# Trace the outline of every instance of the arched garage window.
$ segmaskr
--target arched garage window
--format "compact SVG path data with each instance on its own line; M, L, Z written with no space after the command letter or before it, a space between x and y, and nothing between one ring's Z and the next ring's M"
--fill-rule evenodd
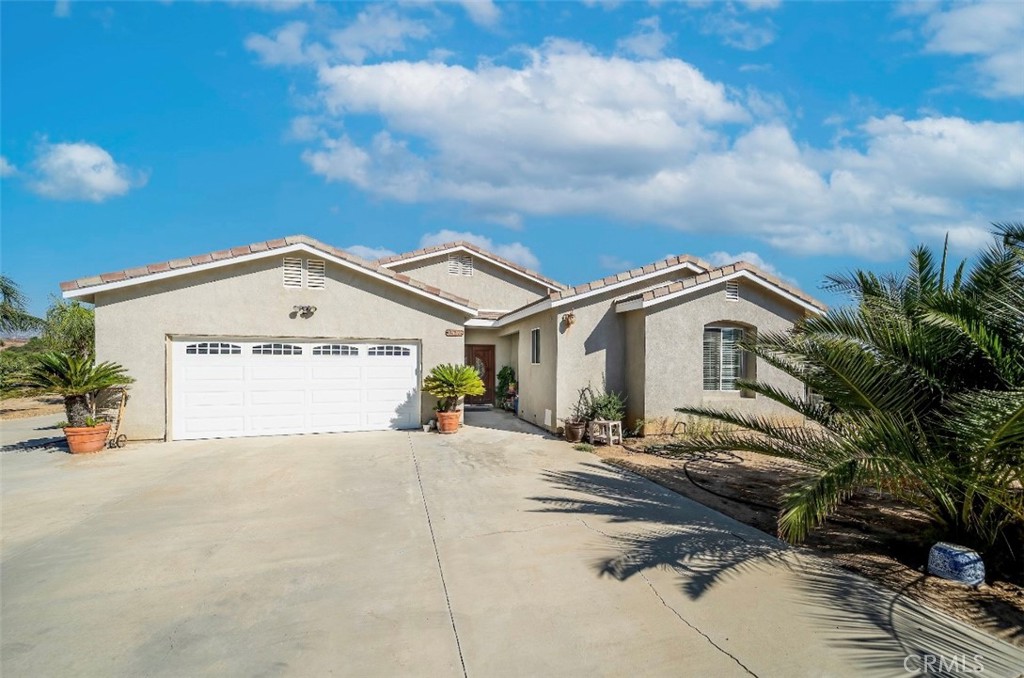
M251 352L255 355L302 355L302 347L296 345L277 343L254 345Z
M753 328L721 324L705 326L703 337L703 391L738 391L737 381L754 377L753 356L742 350L740 344L748 333L753 334Z
M216 355L241 354L241 346L232 344L219 342L200 342L198 343L190 344L186 346L186 354L195 355Z
M406 347L393 345L380 345L370 347L366 353L370 356L410 356L410 349Z

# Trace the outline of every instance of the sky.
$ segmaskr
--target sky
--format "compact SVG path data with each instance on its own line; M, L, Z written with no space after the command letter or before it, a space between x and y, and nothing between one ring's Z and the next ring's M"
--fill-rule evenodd
M745 258L830 303L841 303L820 288L824 275L856 269L898 270L916 243L940 247L947 234L954 256L967 256L991 241L991 222L1024 220L1024 2L747 2L619 2L326 4L306 2L1 2L0 11L0 266L30 296L30 310L41 314L63 280L302 233L371 259L455 239L466 239L567 284L581 283L676 254L690 253L718 265Z

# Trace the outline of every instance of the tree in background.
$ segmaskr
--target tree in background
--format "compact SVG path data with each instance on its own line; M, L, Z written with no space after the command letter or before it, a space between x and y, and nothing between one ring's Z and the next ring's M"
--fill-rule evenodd
M787 427L768 417L751 416L717 408L678 408L679 412L728 424L729 428L673 445L677 454L729 450L745 450L798 460L812 471L787 491L779 521L781 536L799 542L859 489L877 488L924 511L932 518L937 536L980 549L999 570L1020 575L1024 552L1024 359L1024 224L997 224L1000 241L980 253L969 271L963 261L950 273L945 248L939 258L923 246L913 251L907 273L879 276L865 270L828 278L827 288L847 294L854 303L807 320L786 334L761 333L744 349L804 383L814 398L806 398L761 382L743 382L739 386L791 408L812 423L805 427Z
M67 301L54 296L46 315L43 338L50 350L84 358L93 355L95 351L95 317L94 310L86 307L77 301Z
M0 333L5 334L30 331L41 326L44 321L26 312L27 299L17 284L9 277L0 275Z

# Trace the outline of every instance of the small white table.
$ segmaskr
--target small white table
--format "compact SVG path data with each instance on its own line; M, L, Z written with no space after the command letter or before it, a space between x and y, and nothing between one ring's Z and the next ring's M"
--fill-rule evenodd
M588 438L591 443L600 442L607 444L622 444L623 440L622 430L620 421L606 420L594 420L589 424L588 431Z

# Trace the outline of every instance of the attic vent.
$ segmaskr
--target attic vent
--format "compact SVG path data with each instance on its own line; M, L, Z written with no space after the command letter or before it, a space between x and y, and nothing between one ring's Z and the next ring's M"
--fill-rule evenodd
M285 257L283 261L283 277L284 287L289 288L301 288L303 280L302 269L302 260L298 258Z
M727 301L739 301L739 289L738 282L734 281L726 281L725 297Z
M472 276L474 267L472 255L466 254L454 254L449 254L448 261L448 271L449 275L455 275Z
M325 280L325 261L317 259L306 259L307 267L307 287L311 289L323 289L326 287Z

